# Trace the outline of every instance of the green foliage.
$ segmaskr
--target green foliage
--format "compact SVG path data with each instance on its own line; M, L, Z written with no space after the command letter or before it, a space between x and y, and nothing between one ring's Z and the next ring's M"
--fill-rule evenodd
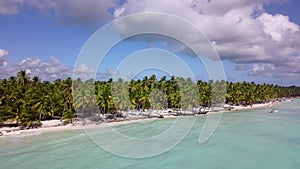
M32 80L26 75L25 71L20 71L17 75L17 77L12 77L8 79L4 79L0 81L0 122L4 122L7 121L11 123L14 123L18 126L23 126L27 128L31 128L41 126L41 120L49 120L55 118L62 118L64 113L73 110L72 104L72 98L67 98L72 94L70 89L72 84L72 80L68 79L63 81L58 79L53 84L47 81L41 82L39 78L35 76ZM74 117L74 110L71 117Z
M194 82L190 79L179 78L172 76L169 80L165 76L157 80L155 74L149 77L145 77L141 80L132 80L128 82L121 79L115 82L111 78L107 81L99 81L89 80L84 82L80 79L72 80L70 77L64 80L58 79L52 83L47 81L41 82L39 78L35 77L31 80L24 71L17 72L17 77L11 77L7 79L0 80L0 122L9 122L29 128L37 127L41 125L41 120L59 119L72 121L73 118L80 117L87 117L94 114L117 113L117 111L125 111L129 109L136 109L140 110L147 109L158 109L175 108L190 109L199 106L211 106L224 102L237 105L248 105L270 101L276 98L295 96L299 96L300 92L300 88L294 86L288 87L266 84L256 84L253 82L239 82L235 83L222 81L212 81L206 82L200 81Z

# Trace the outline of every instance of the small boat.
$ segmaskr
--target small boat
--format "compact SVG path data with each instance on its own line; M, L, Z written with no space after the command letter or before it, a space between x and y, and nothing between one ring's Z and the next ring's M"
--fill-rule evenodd
M270 113L278 113L279 112L279 108L275 108L271 110Z

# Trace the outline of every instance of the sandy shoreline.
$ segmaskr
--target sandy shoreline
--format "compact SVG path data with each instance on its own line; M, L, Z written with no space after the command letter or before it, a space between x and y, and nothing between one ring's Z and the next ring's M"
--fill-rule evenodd
M268 108L275 105L279 103L280 102L267 102L269 103L259 104L253 104L251 107L250 105L246 106L230 106L234 109L230 110L219 111L213 112L208 112L207 114L223 113L226 113L231 112L244 110L255 109L264 108Z
M32 129L20 130L15 128L10 128L1 129L0 131L5 131L5 129L7 129L11 130L10 132L6 133L0 137L20 137L27 136L38 135L45 132L67 131L74 130L82 130L90 128L102 127L106 127L111 126L109 127L120 125L124 125L134 123L143 123L150 122L156 120L160 120L162 119L154 118L139 118L141 119L128 120L118 121L108 122L97 124L80 125L78 124L71 124L60 126L47 127L43 127ZM163 118L176 118L176 116L166 116Z
M157 120L157 118L142 118L138 119L127 119L120 121L107 122L98 124L91 124L83 126L78 124L70 124L61 126L57 126L45 125L47 127L42 127L34 129L20 130L16 128L0 128L0 131L5 134L3 134L0 138L3 137L21 137L26 136L37 135L46 132L60 131L77 130L82 130L86 128L89 128L109 126L124 125L134 123L144 123L152 121ZM225 113L233 112L237 111L251 109L264 108L268 108L272 106L277 103L268 102L270 103L260 104L255 104L251 106L230 106L234 109L230 110L226 110L213 112L209 112L206 114ZM179 116L164 116L164 118L176 118ZM7 130L12 130L9 132L5 131ZM51 121L47 121L50 122L51 124Z

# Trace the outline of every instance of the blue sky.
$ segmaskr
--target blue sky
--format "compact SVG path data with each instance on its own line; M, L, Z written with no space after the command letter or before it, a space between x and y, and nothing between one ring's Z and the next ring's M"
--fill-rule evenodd
M299 29L300 17L298 10L300 6L300 1L294 0L285 1L271 0L241 1L229 0L224 2L215 0L208 1L204 0L168 0L161 2L150 0L142 0L138 1L130 0L124 2L109 0L89 0L85 1L77 0L0 0L0 21L1 25L0 38L0 78L10 77L20 70L26 70L33 76L38 75L44 80L53 80L57 78L64 78L71 76L78 57L84 45L93 34L104 25L128 15L143 12L160 12L174 15L189 21L204 33L208 37L223 63L226 79L232 81L253 81L257 83L272 83L282 85L300 85L300 33ZM122 75L116 69L121 62L133 53L143 49L156 48L171 52L185 62L191 69L197 79L208 80L209 76L202 63L181 44L171 39L147 36L124 40L111 49L97 71L98 78L106 79L116 74ZM122 35L131 29L143 30L143 24L134 22L116 28L111 32ZM80 72L94 73L89 65L76 65ZM152 60L151 55L140 56L146 62ZM164 20L152 21L155 26L159 27ZM178 29L173 27L166 30L171 32ZM164 74L161 71L158 75ZM194 38L198 36L190 35ZM136 71L131 73L138 74Z

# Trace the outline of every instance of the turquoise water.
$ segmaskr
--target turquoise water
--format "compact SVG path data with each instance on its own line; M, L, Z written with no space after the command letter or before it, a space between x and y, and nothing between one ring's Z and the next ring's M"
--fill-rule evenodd
M40 168L63 169L67 168L78 169L84 169L88 168L97 169L180 169L184 168L189 169L269 169L300 169L300 100L295 100L292 102L286 102L276 106L280 108L280 113L273 114L269 113L270 108L266 109L247 110L223 114L222 120L216 131L210 139L205 144L200 144L198 141L199 134L205 120L205 117L198 117L194 127L184 140L172 149L160 155L148 158L134 159L117 156L105 151L98 146L81 131L50 132L28 137L20 137L0 138L0 169L13 169L17 168L28 169ZM173 124L174 119L165 119L147 123L138 123L115 127L117 130L127 135L140 138L152 136L162 132Z

